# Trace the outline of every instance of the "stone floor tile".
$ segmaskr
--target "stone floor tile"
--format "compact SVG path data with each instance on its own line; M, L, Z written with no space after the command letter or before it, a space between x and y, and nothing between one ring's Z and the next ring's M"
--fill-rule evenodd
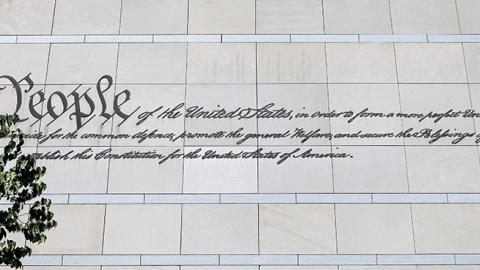
M0 63L8 63L8 65L4 64L0 65L0 76L6 75L11 76L18 81L22 80L26 76L31 73L30 77L36 85L45 84L45 79L48 59L49 45L47 44L24 44L20 45L8 44L0 44ZM10 81L4 79L0 79L0 84L10 84ZM27 84L25 81L21 84Z
M366 0L362 1L352 0L324 0L325 10L325 32L328 34L390 34L392 33L388 0Z
M108 187L108 193L182 193L182 185L183 159L170 159L159 165L160 160L156 159L110 159ZM161 154L166 156L179 150L177 153L182 153L181 148L167 147L152 148L114 147L111 153L120 155L132 151L143 151L141 152L153 151L157 154Z
M408 192L408 188L406 164L405 155L403 147L395 146L374 146L370 147L362 146L342 146L333 149L337 152L343 152L350 153L354 157L349 159L333 159L333 173L335 184L335 192L347 192L358 193L356 192L373 193Z
M189 7L188 32L191 34L250 34L255 33L255 0L191 0L189 3Z
M117 44L53 44L51 47L50 59L47 79L47 83L52 84L96 84L101 77L105 75L110 75L115 80L117 57Z
M466 83L466 76L465 67L461 44L449 43L422 43L411 43L409 44L403 43L401 44L395 44L397 61L398 79L400 83Z
M216 43L218 44L189 44L188 49L188 66L187 77L188 83L256 83L255 44L240 44L236 43L226 44Z
M338 253L343 254L409 254L414 253L414 244L409 205L379 205L336 205L336 220L338 243Z
M416 114L420 113L426 115L431 112L436 113L444 113L450 110L457 111L464 111L471 108L469 90L467 85L463 84L401 84L399 87L402 113L407 114ZM424 129L430 129L434 132L440 129L444 130L450 130L450 132L475 133L474 124L472 118L466 118L462 117L456 118L444 118L436 122L434 118L428 118L420 121L421 118L412 117L403 119L404 130L412 129L410 133L418 132ZM452 145L456 138L440 138L434 142L431 138L422 138L406 137L405 141L407 145ZM466 138L455 144L460 145L474 145L475 137Z
M480 184L477 178L480 173L480 168L477 150L475 146L414 146L406 147L408 171L411 192L420 193L443 192L480 192Z
M209 156L216 155L220 155L219 159L192 159L186 158L184 161L184 187L183 191L186 193L257 193L257 160L252 158L250 159L222 159L221 156L231 151L237 153L241 151L252 152L256 150L256 147L230 147L208 147L208 149L204 149L197 155L205 156L205 151L212 151ZM186 147L184 151L187 156L189 152L193 152L200 148L194 147Z
M256 32L260 34L290 34L294 33L299 34L319 34L323 33L323 22L322 5L321 1L313 0L298 0L294 2L287 0L256 0Z
M260 211L259 215L260 221L260 253L265 254L330 254L335 253L336 249L335 238L335 223L334 210L332 205L294 205L266 204L260 206Z
M314 159L296 159L290 158L280 164L278 159L273 160L269 159L260 159L258 164L259 182L259 193L302 193L317 192L328 193L333 192L332 170L330 158ZM262 147L267 152L271 151L273 152L290 153L299 148L298 154L302 153L311 149L313 153L330 153L330 146L309 147L278 146L276 147Z
M473 0L457 0L458 16L459 17L461 33L464 34L476 34L480 33L480 19L478 15L480 11L480 2Z
M47 167L47 171L43 179L48 186L46 192L50 194L59 193L105 193L107 185L108 163L108 159L95 160L92 155L109 149L102 147L39 147L38 152L44 155L50 153L50 156L58 150L60 155L64 155L74 151L68 155L70 158L77 157L70 160L48 159L37 159L39 165ZM89 157L89 159L82 159Z
M183 205L182 238L182 254L256 254L258 250L258 205L252 205L232 204L218 205L206 205L199 204L195 205Z
M56 2L55 17L53 27L53 34L119 34L120 20L121 1L115 0L58 0Z
M314 44L310 44L294 43L290 44L284 43L273 43L271 44L258 44L258 55L257 59L258 63L258 83L319 83L326 82L325 45L320 43Z
M47 241L40 245L32 245L33 253L36 254L100 254L102 250L102 239L104 220L105 206L101 205L55 205L51 208L55 216L54 218L58 224L54 230L47 232ZM65 241L65 236L68 236L69 241Z
M361 43L357 44L353 43L330 43L326 45L327 57L327 70L328 82L333 83L396 83L395 62L393 45L390 43Z
M149 204L147 205L107 205L106 214L103 254L179 254L180 248L181 212L181 205L171 205Z
M393 30L393 34L459 34L459 29L455 0L446 0L442 1L430 0L390 0L391 7Z
M170 44L121 44L119 49L118 74L118 82L123 84L134 83L161 83L165 84L174 83L185 83L186 61L186 49L187 45L183 43L172 43Z
M270 110L277 110L284 108L286 113L283 118L269 118L263 117L258 119L258 129L260 134L269 134L273 133L280 134L290 131L288 136L277 138L259 138L259 145L330 145L329 135L330 127L328 118L323 117L314 119L308 118L296 118L295 114L304 112L311 113L328 111L328 95L326 85L322 84L258 84L258 108L265 108L270 106ZM316 131L317 129L321 129L318 133L323 135L305 140L305 134ZM291 110L294 110L289 114L287 113ZM308 95L309 99L305 99Z
M370 113L382 113L387 116L390 113L400 111L400 103L398 93L397 85L391 84L333 84L328 86L329 92L329 105L331 111L342 112L353 111L355 116L361 112ZM401 119L395 118L380 118L358 117L354 119L351 117L347 118L343 117L335 117L330 119L332 134L351 134L359 132L385 134L391 133L394 135L402 131L402 124ZM370 138L358 138L340 137L332 139L332 144L347 145L403 145L403 138L392 137Z
M187 29L188 5L188 0L165 0L161 1L143 0L125 0L122 4L122 21L120 30L121 34L187 34Z
M112 131L114 135L130 134L131 138L126 138L112 139L112 146L128 146L132 147L145 146L183 146L183 139L179 138L174 141L175 137L181 135L184 131L184 113L185 107L181 105L185 102L185 85L117 85L116 92L120 101L124 99L129 92L130 94L130 100L121 106L121 110L124 114L129 115L133 113L131 117L125 119L114 115ZM172 133L176 136L164 136Z
M0 23L0 35L37 34L50 34L51 32L55 0L27 0L25 1L2 1L0 4L0 17L2 20Z
M480 83L480 44L470 43L467 43L463 44L464 48L464 52L467 70L468 80L471 83Z
M187 107L193 106L203 108L204 111L213 111L223 109L227 112L235 111L239 108L243 109L252 108L256 108L256 85L187 85L186 100ZM257 130L257 118L253 117L241 120L237 118L214 119L208 118L190 118L190 117L185 120L185 131L193 133L207 133L209 134L221 131L227 134L243 128L242 133L249 134L256 134ZM190 146L195 145L236 145L239 140L238 138L185 138L185 144ZM256 146L258 140L254 139L250 139L240 145ZM194 109L186 113L192 113L193 116Z
M477 229L480 225L480 220L478 217L480 213L480 206L473 204L457 204L455 205L412 205L413 224L415 232L415 237L416 251L419 253L478 253L480 249L477 243L480 241L480 234Z

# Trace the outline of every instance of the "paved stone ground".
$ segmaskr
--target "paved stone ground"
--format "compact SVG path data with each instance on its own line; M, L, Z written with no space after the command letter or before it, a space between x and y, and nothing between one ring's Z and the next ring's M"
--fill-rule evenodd
M140 145L136 139L115 140L112 136L147 129L162 132L211 132L215 130L244 128L253 133L263 133L301 126L306 129L318 128L335 133L368 130L376 132L403 131L408 128L454 129L477 134L478 119L467 118L420 123L414 119L362 119L351 124L334 117L307 121L283 121L253 118L240 121L178 119L145 121L140 130L134 120L122 123L122 117L102 118L101 113L115 114L110 107L104 112L97 105L96 116L81 131L106 136L101 138L57 140L28 139L26 153L45 153L59 149L65 152L89 148L96 153L106 150L116 153L144 149L165 155L180 147L184 153L202 146L222 151L236 150L254 151L260 148L275 151L312 148L319 152L349 152L355 159L314 159L287 162L280 166L269 160L209 160L177 159L161 165L143 160L93 159L64 162L60 160L40 160L48 169L46 180L59 227L50 233L47 243L34 249L34 256L26 260L24 270L180 270L465 270L480 270L480 157L477 142L468 139L454 145L443 139L434 144L410 138L354 139L337 138L332 140L316 138L303 145L292 139L253 139L239 146L231 139L187 138L172 143L165 140L147 140ZM0 75L9 75L19 80L28 75L36 85L28 92L28 80L20 81L21 96L10 89L11 85L4 77L0 82L7 89L0 92L0 113L14 110L16 96L23 102L18 113L31 117L20 125L28 133L52 134L60 128L75 130L78 124L66 115L54 117L72 91L90 95L94 104L103 104L97 89L106 90L107 81L97 82L104 74L112 77L112 87L104 92L104 102L111 105L126 88L135 103L124 104L123 111L134 111L138 103L154 110L158 105L173 106L182 102L214 109L219 104L231 109L241 106L260 108L271 102L299 110L360 110L367 107L376 112L405 112L463 110L480 110L480 0L126 0L0 0ZM38 122L32 115L32 111L47 115Z

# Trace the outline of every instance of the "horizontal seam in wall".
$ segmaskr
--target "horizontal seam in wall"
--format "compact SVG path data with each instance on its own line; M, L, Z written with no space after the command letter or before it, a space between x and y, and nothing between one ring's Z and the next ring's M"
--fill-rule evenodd
M24 260L24 265L64 265L68 266L117 265L125 266L148 265L218 265L219 260L221 265L452 265L456 264L461 265L480 264L480 254L474 254L452 253L442 254L432 253L430 254L259 254L193 254L167 255L145 254L89 255L60 254L42 255L33 255Z
M226 34L197 34L193 35L185 34L170 35L172 34L113 35L92 35L0 35L0 44L51 44L58 43L62 44L105 43L334 43L338 42L345 43L420 43L480 43L480 35L472 34L454 34L450 35L434 34L408 34L404 35L392 34L388 35L370 34L340 34L336 35L328 34L315 35L307 34L252 34L248 35Z
M51 199L53 204L67 204L78 205L101 204L480 204L480 193L460 193L455 193L242 193L199 193L195 194L153 193L133 193L129 194L125 193L101 194L44 194L44 197ZM0 204L8 204L9 202L1 199Z

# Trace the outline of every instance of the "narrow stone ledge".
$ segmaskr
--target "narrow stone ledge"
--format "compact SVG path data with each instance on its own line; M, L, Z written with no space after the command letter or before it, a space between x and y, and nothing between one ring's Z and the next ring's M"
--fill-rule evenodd
M17 39L17 43L38 43L42 44L49 43L83 43L85 39L84 35L60 35L56 36L18 36Z
M376 259L376 255L299 255L299 264L302 265L361 265L359 264L366 265L374 265L377 263Z
M0 36L0 44L36 44L69 43L77 44L88 43L190 43L290 43L333 43L337 42L348 43L355 43L359 42L372 43L480 43L480 35L476 34L442 35L415 34L397 35L357 34L340 34L336 35L330 34L258 34L246 35L224 34L199 34L195 35L181 34L176 35L166 34L147 34L143 35L11 35Z
M141 265L218 265L219 259L219 255L141 255Z
M361 35L363 34L359 35L359 41L362 42L393 42L397 43L410 42L427 42L427 35Z
M276 203L287 203L294 204L296 201L295 194L221 194L220 201L222 203L267 203L271 204Z
M297 194L297 203L320 203L324 204L333 203L341 203L345 204L349 203L360 204L367 204L372 203L371 194Z
M446 203L448 202L446 194L373 194L373 203L380 203L399 204L422 203Z
M300 42L298 43L307 42L305 43L312 42L358 42L359 40L359 36L357 35L291 35L291 42Z
M63 265L70 266L78 265L87 266L99 265L110 266L120 265L123 266L135 266L140 265L140 255L63 255Z
M22 259L22 263L27 266L34 265L44 265L53 266L62 265L62 256L60 255L32 255L32 256Z
M220 265L297 265L297 255L220 255Z
M15 36L0 36L0 43L5 44L12 44L16 43L17 37Z
M446 265L455 264L455 259L454 255L439 255L433 254L431 255L378 255L377 257L379 265L395 265L399 264L404 265L417 265L415 264L424 265Z
M448 194L448 202L451 203L480 203L480 194Z
M140 194L141 195L133 194L101 194L97 195L89 194L82 195L69 195L69 203L72 204L140 204L144 203L144 196Z
M67 194L50 194L48 195L44 195L44 197L51 200L53 204L67 204L69 200L69 195Z
M153 203L176 204L198 204L196 203L205 204L216 204L220 203L220 195L216 194L210 194L206 195L202 194L201 195L179 194L180 195L159 194L151 195L146 193L145 198L145 203L150 203L155 204Z
M427 35L428 39L428 42L435 42L446 43L451 42L455 43L468 42L480 42L480 35Z
M153 35L87 35L85 38L85 42L88 43L149 43L153 42Z
M455 256L455 260L456 264L463 265L467 265L480 264L480 255L476 254L471 254L473 255L467 254L456 254Z
M221 35L154 35L154 37L153 42L158 43L220 43L221 41Z
M222 35L222 42L225 43L249 43L247 42L254 43L286 43L290 42L290 35Z

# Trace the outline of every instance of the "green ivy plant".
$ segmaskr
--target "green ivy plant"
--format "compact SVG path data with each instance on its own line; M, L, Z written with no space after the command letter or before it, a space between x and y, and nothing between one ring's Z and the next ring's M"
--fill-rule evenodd
M0 211L0 265L4 264L14 268L18 268L22 267L21 258L31 255L32 249L23 242L19 244L10 238L16 234L24 235L27 243L39 244L46 241L46 237L45 233L57 225L56 221L53 219L54 215L50 210L51 200L45 198L41 198L42 193L46 188L46 184L40 180L46 171L45 167L40 167L36 166L35 159L30 155L22 154L21 149L24 143L23 135L20 129L14 129L13 126L18 122L18 115L0 115L0 139L6 139L8 142L4 148L3 155L0 151L0 199L5 202Z

